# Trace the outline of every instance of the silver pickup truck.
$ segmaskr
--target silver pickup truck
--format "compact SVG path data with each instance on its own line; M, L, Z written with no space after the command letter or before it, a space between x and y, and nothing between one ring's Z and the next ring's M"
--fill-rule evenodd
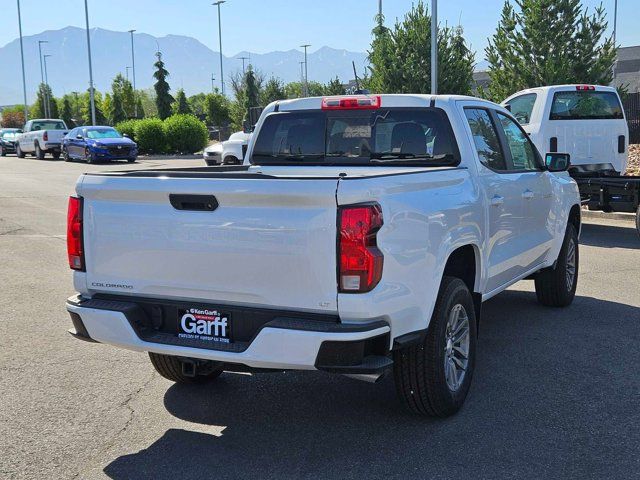
M16 153L19 158L24 158L26 154L32 154L39 159L44 159L46 153L50 153L56 159L60 157L61 153L61 143L64 136L68 133L68 129L64 121L60 119L34 119L28 121L23 128L23 132L17 139Z

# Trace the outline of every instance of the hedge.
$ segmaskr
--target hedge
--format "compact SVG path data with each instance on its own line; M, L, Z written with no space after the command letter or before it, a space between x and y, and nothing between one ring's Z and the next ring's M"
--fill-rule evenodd
M166 153L166 141L163 122L157 118L149 118L136 121L134 129L135 137L138 148L141 153L146 153L150 154L157 153Z
M114 127L122 134L125 134L135 142L135 127L139 120L132 119L130 120L126 120L119 123Z
M190 114L177 114L169 117L164 120L164 129L168 152L171 153L193 153L201 150L207 145L208 139L208 130L205 124L194 116Z

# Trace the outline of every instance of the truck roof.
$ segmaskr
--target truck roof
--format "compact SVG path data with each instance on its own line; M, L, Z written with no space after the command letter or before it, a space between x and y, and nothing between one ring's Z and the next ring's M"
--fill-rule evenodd
M616 92L616 89L613 87L600 85L580 84L563 84L561 85L543 86L520 90L507 97L502 103L516 96L528 93L553 92L560 91L572 91L576 90L576 87L582 87L584 86L593 87L593 90L598 91L609 91Z
M418 94L369 94L365 95L356 94L352 95L328 96L310 97L278 101L271 104L264 111L274 111L276 104L279 111L285 111L315 109L320 109L322 106L322 100L326 98L338 99L343 98L373 98L380 97L381 101L381 107L422 107L429 106L433 99L440 107L444 104L451 104L457 101L471 100L485 102L489 105L498 106L492 102L475 97L460 95L440 95Z

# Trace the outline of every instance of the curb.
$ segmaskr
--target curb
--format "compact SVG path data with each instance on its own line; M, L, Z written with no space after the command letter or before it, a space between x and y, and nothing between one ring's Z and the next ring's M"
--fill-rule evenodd
M582 210L581 215L583 219L595 219L612 220L616 220L630 222L635 223L636 217L635 213L615 212L608 213L601 211Z
M149 155L138 155L137 159L144 160L190 160L201 159L203 158L202 153L198 154L173 155L168 154L166 155L157 154Z

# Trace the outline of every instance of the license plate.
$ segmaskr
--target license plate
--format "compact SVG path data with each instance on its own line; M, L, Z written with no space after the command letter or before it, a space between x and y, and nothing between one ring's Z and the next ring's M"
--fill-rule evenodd
M223 312L215 308L210 308L192 307L194 308L178 309L178 316L177 320L178 328L178 338L187 339L197 339L202 341L206 341L222 343L231 343L231 315Z

